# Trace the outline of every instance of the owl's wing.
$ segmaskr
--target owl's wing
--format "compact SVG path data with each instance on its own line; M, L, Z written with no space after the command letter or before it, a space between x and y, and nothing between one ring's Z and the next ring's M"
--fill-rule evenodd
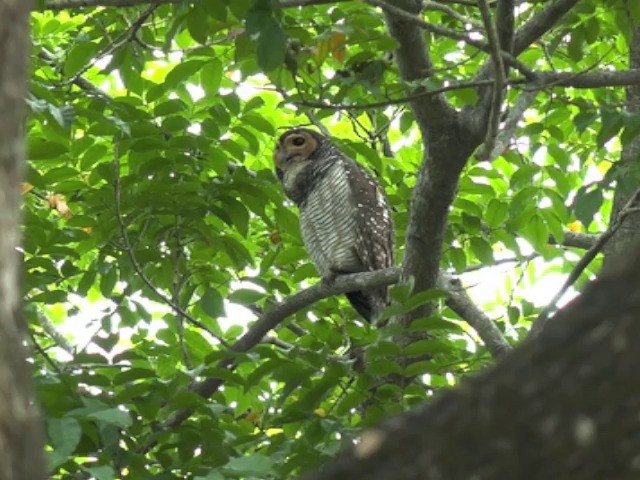
M353 210L356 220L356 252L366 270L376 270L394 266L394 247L395 239L393 221L387 200L382 188L374 177L362 166L350 158L346 158L344 164L352 194Z

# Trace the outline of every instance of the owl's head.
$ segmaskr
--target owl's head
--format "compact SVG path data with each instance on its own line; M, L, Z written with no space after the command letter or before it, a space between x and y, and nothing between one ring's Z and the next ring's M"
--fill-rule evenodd
M294 128L281 135L277 143L273 156L276 173L281 180L284 175L284 172L293 166L307 160L313 160L315 155L329 142L324 136L312 130L303 128Z

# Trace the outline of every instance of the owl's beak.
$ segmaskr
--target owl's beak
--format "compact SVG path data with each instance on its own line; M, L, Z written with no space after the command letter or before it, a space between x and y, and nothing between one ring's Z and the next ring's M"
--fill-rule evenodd
M288 157L285 150L283 149L278 149L275 156L276 156L275 160L276 166L281 167L287 162L288 158Z

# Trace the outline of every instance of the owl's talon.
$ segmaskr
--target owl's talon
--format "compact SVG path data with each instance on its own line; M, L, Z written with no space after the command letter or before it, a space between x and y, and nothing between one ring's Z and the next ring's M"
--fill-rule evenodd
M332 286L335 281L335 280L339 274L336 272L332 272L322 277L322 283L328 286Z

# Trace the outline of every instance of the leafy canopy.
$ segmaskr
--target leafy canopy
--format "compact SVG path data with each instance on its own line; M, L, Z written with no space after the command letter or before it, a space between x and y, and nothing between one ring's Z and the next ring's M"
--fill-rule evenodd
M362 323L344 299L335 296L296 313L270 334L272 339L245 352L232 352L218 340L233 345L260 311L319 280L301 241L296 210L285 199L271 169L273 139L286 127L310 123L326 127L340 147L378 175L394 209L400 257L417 169L422 160L422 142L404 97L416 86L432 89L471 81L487 55L456 40L427 34L436 74L420 86L402 82L392 55L396 43L386 30L382 13L361 1L283 9L268 0L211 0L122 8L52 9L47 1L32 16L33 49L27 126L29 161L24 194L25 290L39 397L46 419L52 478L71 478L80 471L101 480L116 478L189 478L213 480L233 478L288 478L330 459L366 426L424 400L486 363L490 357L474 331L447 308L412 325L434 335L403 348L391 339L395 331L377 331ZM560 90L550 88L538 95L525 114L512 144L493 164L470 162L464 171L446 232L442 267L481 287L475 298L511 340L522 337L542 305L533 299L531 287L549 274L569 272L576 256L560 245L567 230L598 233L609 213L615 161L622 146L640 131L640 116L622 111L624 89ZM595 65L625 69L629 26L622 1L584 0L541 41L521 55L521 61L535 68L580 71ZM394 288L395 313L439 296L411 296L407 285ZM475 104L478 95L472 87L446 91L445 96L458 110ZM428 10L428 22L464 31L459 19L442 10ZM208 399L187 388L190 383L216 377L222 385ZM450 7L469 20L468 29L482 24L478 8L461 3ZM388 374L420 378L405 389L378 380ZM539 2L524 3L517 21L519 26L542 8ZM513 258L500 274L477 274L478 268ZM354 370L353 347L367 347L363 371ZM193 414L178 427L165 423L186 409ZM399 356L420 359L428 354L432 359L399 364ZM508 92L511 105L521 92L517 85Z

